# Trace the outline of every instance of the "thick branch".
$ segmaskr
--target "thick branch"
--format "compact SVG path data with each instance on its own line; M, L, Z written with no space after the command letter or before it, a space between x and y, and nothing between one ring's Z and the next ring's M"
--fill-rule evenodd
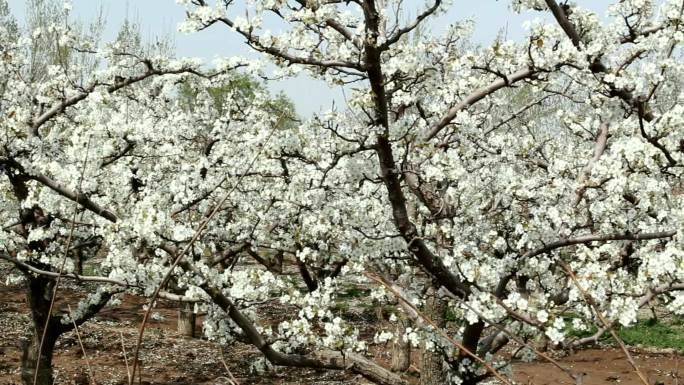
M677 232L675 231L663 231L663 232L635 234L629 233L618 233L603 235L589 235L568 239L555 241L540 248L529 251L521 256L524 258L529 258L552 251L556 249L572 245L583 244L594 242L602 242L620 240L627 240L638 241L649 240L673 237Z
M384 77L381 64L380 52L376 46L379 28L379 15L373 0L363 2L366 22L366 33L368 37L365 44L366 62L368 77L373 93L373 99L375 106L376 124L384 129L384 133L377 136L375 146L380 168L380 174L388 192L388 196L391 206L395 225L406 242L409 250L428 273L434 276L438 281L455 295L466 296L470 293L470 287L453 274L429 248L419 236L416 227L411 221L407 211L406 202L388 135L389 126L387 97L384 85Z
M437 218L447 218L452 216L453 208L445 200L434 188L431 184L425 183L422 181L415 166L408 166L403 173L404 178L409 188L428 209L430 210L431 214Z
M557 4L555 0L545 0L558 23L573 43L573 45L579 49L580 41L579 35L574 26L568 18L566 11ZM613 85L609 84L611 96L616 96L621 99L633 109L638 109L640 105L640 101L634 96L630 90L617 88ZM610 69L600 62L600 57L591 59L589 68L594 74L605 73L611 73ZM651 121L655 118L653 114L649 109L645 109L646 113L640 114L647 121Z
M241 312L229 298L225 296L219 288L213 286L205 279L200 286L216 305L226 312L231 319L235 322L245 335L252 345L259 349L272 364L280 366L317 368L321 369L348 370L357 373L378 384L385 385L408 385L409 383L398 375L357 354L332 351L327 350L315 352L311 355L287 354L275 350L270 344L259 332L251 320ZM181 260L178 265L185 270L193 272L202 276L198 270L188 262Z
M116 222L118 219L116 215L111 211L99 205L84 194L74 192L61 185L47 176L40 174L33 175L26 175L31 179L35 180L54 191L60 195L77 203L83 207L96 214L112 222Z
M85 99L95 89L97 84L94 84L87 88L85 92L76 95L66 99L52 107L36 118L31 121L30 124L31 134L38 137L38 129L45 123L66 110L66 108L72 106Z
M573 24L570 22L564 9L563 9L553 0L546 0L546 3L558 23L571 40L575 47L579 47L580 43L580 37L575 28Z
M609 127L607 123L602 123L594 147L594 153L592 158L583 169L579 177L579 181L582 185L576 192L573 204L573 206L577 206L582 199L587 188L587 186L583 184L590 174L593 166L604 153L607 146L607 142L609 131Z
M433 138L454 119L459 112L468 108L472 105L491 94L502 88L507 87L521 80L534 77L536 72L528 68L516 72L505 78L500 78L488 85L474 91L465 98L458 104L450 109L443 117L429 128L425 140L427 141Z
M59 325L60 333L66 333L81 325L99 313L99 311L103 309L109 301L113 295L122 290L123 289L117 289L113 290L108 290L101 294L97 302L88 303L84 311L75 319L71 322L66 323L62 323L61 317L53 316L52 317L60 320Z
M44 276L52 278L56 278L60 276L65 279L71 279L82 282L93 282L109 284L129 288L137 288L137 286L132 285L122 280L99 276L90 276L80 275L73 273L64 273L60 274L56 272L42 270L11 257L3 253L0 253L0 258L14 264L19 269L25 273L30 273ZM161 292L159 296L161 298L174 301L185 302L198 302L198 300L188 297L166 292Z
M34 136L38 136L38 130L43 124L52 119L59 114L64 112L67 108L75 105L89 96L99 86L103 85L103 83L96 81L79 94L63 100L49 109L39 116L33 119L30 123L31 132ZM184 68L173 70L162 70L153 68L148 61L144 61L148 68L147 71L139 75L128 78L106 88L109 93L113 93L118 90L146 79L152 76L170 74L191 73L197 75L204 76L191 68Z

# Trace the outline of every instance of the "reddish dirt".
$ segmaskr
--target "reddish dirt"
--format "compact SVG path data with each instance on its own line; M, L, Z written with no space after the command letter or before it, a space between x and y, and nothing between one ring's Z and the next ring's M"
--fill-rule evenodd
M611 349L581 351L569 357L564 358L561 362L565 367L576 373L584 373L582 385L606 385L610 384L631 385L643 385L632 367L621 350ZM684 359L680 356L663 354L641 353L637 351L631 353L637 365L646 376L651 384L673 385L684 384ZM573 381L559 369L551 364L535 362L515 365L516 378L521 384L540 385L575 385Z
M240 385L262 384L267 385L346 385L367 383L360 378L333 371L295 370L277 368L261 374L250 373L250 366L262 357L250 346L239 343L231 343L223 349L224 360L218 345L201 339L182 338L176 332L176 320L177 310L174 303L162 300L154 311L162 317L150 321L142 348L144 367L143 384L154 385L207 384L230 384L224 361ZM127 295L119 306L106 309L82 327L80 332L97 384L126 384L126 364L121 346L122 334L126 348L127 357L130 361L143 311L144 299ZM20 339L28 333L30 322L22 288L0 285L0 385L19 385ZM620 351L613 349L591 349L558 360L575 373L586 373L581 385L604 385L609 384L642 385ZM57 384L87 385L85 361L75 333L68 333L59 340L54 361ZM673 385L684 384L684 358L671 355L633 352L634 357L653 385ZM517 383L528 385L573 385L574 383L557 368L546 362L514 363L513 368ZM57 308L66 309L67 302L74 308L80 296L68 289L62 289ZM385 360L386 349L375 350L376 359ZM418 370L413 364L411 370L414 374Z
M310 384L343 385L359 383L356 378L339 372L272 368L265 373L255 374L251 372L252 365L262 357L253 347L237 342L232 343L221 351L219 345L199 338L192 339L179 336L176 331L177 308L175 303L168 301L160 301L153 311L162 317L149 321L141 351L144 385L213 385L230 384L224 362L239 385L299 385ZM79 329L97 385L123 385L127 383L126 359L131 361L139 326L144 314L142 307L146 302L142 298L126 295L118 306L105 309ZM5 287L0 282L0 385L20 385L21 340L29 332L30 320L22 287ZM87 366L74 332L63 335L58 341L54 361L56 384L88 385ZM82 296L67 288L60 290L57 308L65 310L68 303L73 309ZM198 335L200 334L202 317L198 317ZM122 335L126 349L125 358L122 349Z

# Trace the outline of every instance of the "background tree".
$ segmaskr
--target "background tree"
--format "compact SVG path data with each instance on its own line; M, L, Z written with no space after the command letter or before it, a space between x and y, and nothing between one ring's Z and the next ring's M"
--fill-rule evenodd
M140 290L139 284L110 277L78 276L83 260L108 253L107 231L101 227L100 220L116 222L118 215L102 206L102 200L111 185L99 183L108 178L108 170L131 150L125 146L132 143L126 135L127 126L116 132L102 120L110 117L115 122L129 121L129 115L148 108L134 99L129 88L140 87L150 78L168 74L192 74L196 69L188 63L171 64L173 68L164 67L170 60L160 54L148 60L130 44L131 26L127 24L111 47L98 51L97 37L101 28L99 21L88 29L70 21L69 8L52 1L34 1L29 4L29 14L26 29L18 28L3 0L0 4L2 65L1 139L0 164L4 177L0 185L2 200L0 210L5 221L0 235L2 250L0 257L13 263L26 285L27 302L31 310L32 332L24 346L21 376L24 384L53 384L52 356L57 338L95 315L113 295L125 289ZM66 278L77 279L77 285L88 294L71 315L67 313L63 303L57 303L59 281ZM123 175L125 194L113 200L124 203L129 197L130 171ZM121 152L116 152L121 143L125 144ZM92 286L93 281L102 285Z

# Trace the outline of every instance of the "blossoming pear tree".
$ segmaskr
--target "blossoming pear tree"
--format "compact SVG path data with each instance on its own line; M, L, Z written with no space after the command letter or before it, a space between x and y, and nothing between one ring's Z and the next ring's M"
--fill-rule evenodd
M182 0L188 16L180 28L189 33L217 25L237 34L285 77L302 71L332 87L343 85L350 91L346 106L300 121L289 107L262 90L230 86L243 78L238 69L259 73L261 64L226 58L209 71L198 63L116 43L99 47L58 22L45 31L21 32L3 20L0 36L2 102L0 106L3 219L0 257L18 268L27 284L35 331L23 382L32 384L36 366L49 369L49 348L68 325L85 321L120 290L193 302L206 313L204 336L229 346L235 339L253 344L271 365L349 371L380 385L414 383L404 364L389 368L377 351L386 344L419 346L423 352L421 382L476 384L492 377L511 384L510 355L500 354L505 346L525 347L523 354L553 360L527 341L541 336L560 348L578 348L637 321L640 308L656 302L676 314L684 312L683 198L681 181L683 153L681 30L683 1L620 1L610 7L608 21L588 9L551 0L513 1L515 11L531 9L547 14L553 22L531 21L523 42L497 40L488 48L469 45L470 23L456 23L441 34L430 32L430 24L452 5L438 0L409 5L399 0L282 0L224 1ZM383 309L389 320L361 329L340 306L342 290L350 284L374 288L365 301ZM49 305L57 277L99 283L99 289L72 314L60 314ZM47 32L65 55L46 65L45 76L31 76L31 42ZM78 260L98 261L98 276L78 275ZM575 340L566 334L569 325L578 330L596 325L595 335ZM259 314L264 304L284 310L276 322ZM262 27L264 18L277 18L284 27L277 34ZM561 372L578 379L578 374L556 362ZM85 58L101 61L85 72ZM39 384L51 384L51 371L46 371Z
M251 112L274 103L265 92L234 96L229 108L242 112L218 119L204 132L195 129L197 113L185 108L179 96L179 84L191 83L200 90L194 95L202 112L213 102L209 90L245 77L233 71L247 64L238 60L221 61L212 72L199 72L200 63L195 60L171 60L163 41L149 47L141 45L134 26L126 23L114 43L98 44L98 29L80 29L71 21L68 8L57 2L35 1L30 4L35 19L30 19L26 30L19 27L9 13L7 2L0 3L0 50L2 70L0 77L0 123L2 130L0 157L3 225L0 234L0 258L11 263L16 270L7 279L24 281L32 320L32 333L24 347L21 376L24 384L53 384L52 355L58 338L94 316L122 290L142 294L153 291L164 263L147 244L159 239L149 237L160 226L166 230L158 236L183 237L187 227L170 225L171 209L182 211L181 203L215 186L216 180L207 180L197 167L207 147L206 138L212 127L226 131L234 119L257 128L275 118ZM78 307L68 311L60 300L60 280L73 280L88 293ZM161 294L165 298L183 301L191 300L173 287ZM83 275L82 263L90 260L95 267L95 274Z
M378 341L400 337L439 355L445 376L454 383L473 384L493 376L507 382L505 360L497 354L507 343L522 343L529 337L542 335L555 345L573 347L597 341L603 334L636 322L640 309L656 300L675 314L683 313L682 158L682 1L619 1L609 7L607 21L589 9L552 0L513 1L514 11L537 10L554 22L536 19L528 23L528 37L520 42L498 40L486 48L467 44L472 25L456 22L444 34L428 33L430 23L452 5L440 0L425 2L407 12L405 2L386 0L318 1L223 1L185 0L188 17L180 29L191 33L217 24L238 35L288 76L302 71L332 86L345 85L350 92L347 108L320 114L283 135L275 134L256 168L265 168L258 178L242 180L240 189L254 188L254 199L230 198L241 211L225 228L247 253L272 250L275 255L294 256L310 292L303 295L289 287L277 271L218 273L208 265L180 258L185 273L201 279L199 286L223 312L213 308L206 332L218 338L241 332L275 365L329 367L344 365L379 383L403 383L401 374L389 375L357 356L323 356L321 347L350 352L369 348L356 330L330 310L341 282L357 280L379 285L375 301L395 303L396 314L414 323L402 336L378 330ZM296 318L266 328L245 304L245 297L258 295L300 308ZM429 287L459 321L447 328L440 327L421 311ZM568 323L581 330L596 324L597 332L589 338L571 339L566 334ZM277 33L263 27L265 19L279 19L284 27Z

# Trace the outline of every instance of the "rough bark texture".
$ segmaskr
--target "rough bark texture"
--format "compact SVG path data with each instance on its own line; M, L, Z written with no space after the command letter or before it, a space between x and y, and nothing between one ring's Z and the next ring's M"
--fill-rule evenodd
M29 340L26 340L23 345L22 366L21 373L22 383L25 385L32 385L34 379L36 363L38 362L38 351L40 343L41 335L34 333ZM43 347L43 352L40 358L40 365L36 385L52 385L54 381L53 377L52 362L52 357L55 344L57 339L56 335L48 333L46 336Z
M179 307L178 314L177 330L180 335L185 337L194 338L195 336L196 315L194 312L194 303L188 302L181 302Z
M446 383L446 378L443 366L443 360L440 353L426 349L425 343L421 343L421 366L420 385L440 385ZM446 302L440 299L435 293L434 289L430 289L427 294L426 303L424 311L425 315L432 320L435 324L441 328L445 327L445 320Z
M23 349L21 373L22 382L26 385L32 385L34 381L35 369L40 357L40 361L36 385L53 385L52 364L52 357L56 341L60 334L59 326L55 321L60 322L51 318L49 322L43 345L42 354L39 354L40 341L43 334L43 330L47 319L49 317L50 295L52 288L52 280L40 277L31 277L27 279L27 300L32 312L33 326L32 334L24 344Z
M391 370L395 372L404 372L410 367L411 361L411 346L409 341L404 341L405 327L402 322L399 322L395 331L395 337L392 344L391 353Z

